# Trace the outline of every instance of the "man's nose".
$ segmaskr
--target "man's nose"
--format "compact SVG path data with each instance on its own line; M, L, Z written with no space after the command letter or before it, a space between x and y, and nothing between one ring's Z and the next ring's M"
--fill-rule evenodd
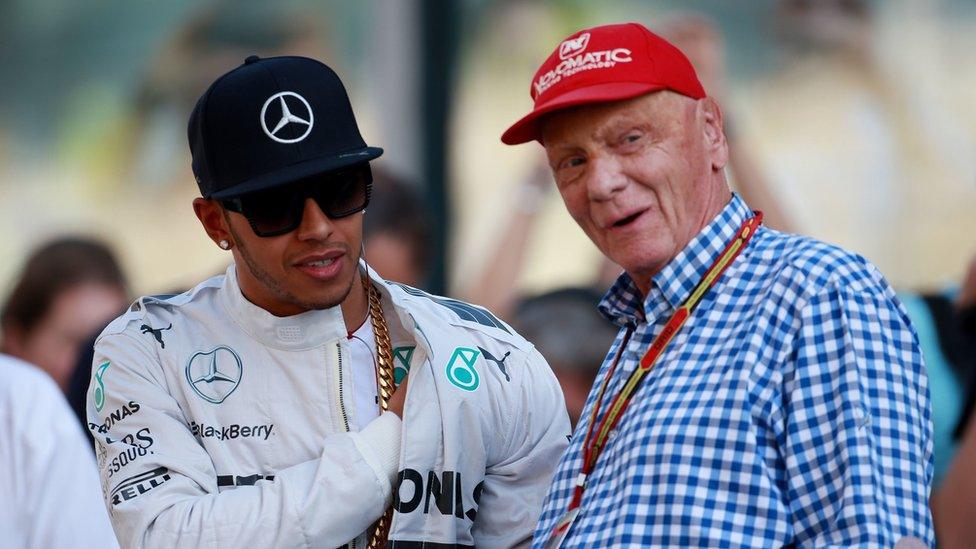
M619 161L612 157L599 157L590 159L590 167L587 184L587 192L590 200L599 202L612 200L615 194L623 190L627 185L629 180L623 170Z
M302 220L297 230L297 236L299 240L328 240L334 229L334 221L325 214L314 199L310 198L306 198L304 202Z

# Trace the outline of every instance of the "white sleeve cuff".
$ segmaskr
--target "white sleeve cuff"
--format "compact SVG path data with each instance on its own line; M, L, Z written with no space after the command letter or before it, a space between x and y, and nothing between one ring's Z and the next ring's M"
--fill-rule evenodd
M392 412L387 411L383 413L358 432L349 433L366 462L374 469L378 477L385 480L388 484L388 490L392 490L396 475L400 456L402 423L400 418Z

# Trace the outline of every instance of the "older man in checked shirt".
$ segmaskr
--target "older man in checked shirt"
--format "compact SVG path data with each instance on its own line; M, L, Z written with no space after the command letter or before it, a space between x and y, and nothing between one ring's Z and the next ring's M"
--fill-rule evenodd
M537 71L531 89L535 108L501 137L508 145L536 140L543 145L567 210L600 250L625 270L600 303L600 310L620 327L547 498L534 541L534 547L707 546L829 546L914 547L934 543L928 502L932 473L931 421L927 382L915 334L902 307L882 275L864 258L809 238L781 233L761 226L761 217L730 191L723 172L729 156L719 106L704 91L690 63L678 49L640 25L631 23L590 28L566 38Z

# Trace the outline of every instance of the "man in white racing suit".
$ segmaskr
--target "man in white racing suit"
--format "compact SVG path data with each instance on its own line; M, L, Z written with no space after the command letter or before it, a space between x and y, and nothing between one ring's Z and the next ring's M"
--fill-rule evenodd
M300 57L252 58L214 82L195 107L188 129L194 172L202 193L193 206L210 239L235 256L227 271L178 296L142 298L104 330L96 343L88 407L89 426L95 436L103 491L116 533L123 547L424 547L520 547L530 539L554 468L567 444L570 428L561 392L547 364L533 346L484 309L382 280L360 258L363 216L371 190L369 163L383 152L362 141L345 90L335 73L320 62Z

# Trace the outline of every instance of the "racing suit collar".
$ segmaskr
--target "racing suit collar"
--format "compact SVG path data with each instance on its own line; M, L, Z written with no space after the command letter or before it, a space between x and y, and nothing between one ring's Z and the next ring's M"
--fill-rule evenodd
M247 300L243 295L238 284L235 265L231 264L226 271L224 283L220 289L218 299L233 321L254 339L270 347L285 350L302 350L316 347L346 337L345 323L339 306L321 310L314 310L286 317L278 317Z

